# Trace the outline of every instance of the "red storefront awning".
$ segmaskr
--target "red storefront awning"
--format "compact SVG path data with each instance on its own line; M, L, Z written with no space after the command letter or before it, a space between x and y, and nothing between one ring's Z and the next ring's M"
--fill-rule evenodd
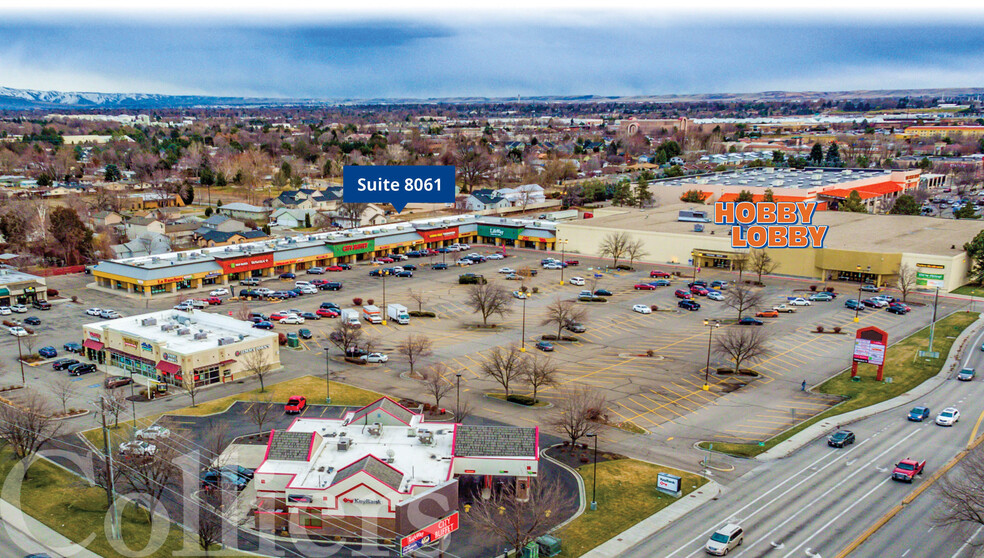
M237 362L235 359L227 359L218 363L219 366L221 366Z
M96 341L90 339L86 339L83 343L84 347L98 351L102 350L104 346L104 343Z
M181 372L181 367L176 364L168 362L161 360L156 365L156 369L161 371L165 374L175 374Z

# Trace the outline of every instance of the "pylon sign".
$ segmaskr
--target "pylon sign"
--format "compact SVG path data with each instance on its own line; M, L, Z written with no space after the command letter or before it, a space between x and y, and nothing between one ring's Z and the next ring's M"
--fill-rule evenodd
M853 355L852 372L852 377L857 376L858 363L864 363L876 365L878 366L876 381L882 381L883 377L884 358L887 345L887 332L875 327L867 327L857 330Z

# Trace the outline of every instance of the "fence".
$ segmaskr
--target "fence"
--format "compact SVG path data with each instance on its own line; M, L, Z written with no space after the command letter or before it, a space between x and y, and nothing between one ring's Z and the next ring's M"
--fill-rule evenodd
M27 271L32 274L44 277L57 276L78 273L84 273L86 265L78 265L76 266L71 266L56 268L31 268Z

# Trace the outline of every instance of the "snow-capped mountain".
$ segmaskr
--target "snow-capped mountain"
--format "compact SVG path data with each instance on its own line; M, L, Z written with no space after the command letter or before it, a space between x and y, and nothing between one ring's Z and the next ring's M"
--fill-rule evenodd
M58 91L45 91L11 88L0 86L0 110L7 109L107 108L135 109L140 108L158 108L208 106L279 105L292 104L307 104L311 102L288 99L269 99L234 97L221 97L186 95L170 95L135 93L62 92Z

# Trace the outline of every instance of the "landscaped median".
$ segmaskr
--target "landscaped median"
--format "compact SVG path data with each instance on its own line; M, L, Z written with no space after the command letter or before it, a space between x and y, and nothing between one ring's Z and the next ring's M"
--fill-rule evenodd
M852 381L850 368L814 388L817 392L845 397L843 402L759 444L744 444L713 442L700 442L699 447L741 457L753 457L766 451L818 421L883 402L903 394L940 373L954 341L967 327L978 319L979 314L975 312L956 312L936 323L933 349L940 352L940 359L918 358L918 351L928 349L929 326L887 348L884 367L884 377L893 379L891 383L874 382L874 366L860 364L859 375L862 381Z
M679 500L656 490L657 474L661 472L681 477L681 489L684 497L707 482L705 478L695 474L632 459L618 459L597 463L597 496L598 509L594 512L588 509L554 535L561 537L563 550L560 556L566 558L574 558L582 555ZM593 464L586 464L577 469L583 480L586 491L586 499L590 501L592 492Z

